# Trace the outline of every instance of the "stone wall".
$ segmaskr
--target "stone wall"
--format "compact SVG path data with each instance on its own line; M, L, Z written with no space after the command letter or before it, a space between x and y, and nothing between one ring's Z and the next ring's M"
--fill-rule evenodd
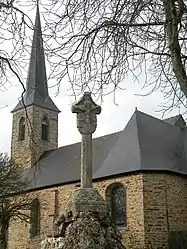
M145 243L148 248L153 249L163 248L168 248L168 238L169 232L176 231L187 231L187 179L183 177L172 174L168 174L144 173L143 178L144 212L145 238Z
M127 227L125 228L120 228L120 230L124 239L124 241L126 248L140 248L144 246L144 227L143 204L143 188L142 175L140 174L135 174L114 179L106 180L101 182L95 183L95 185L103 197L105 198L106 190L108 186L114 183L118 183L118 182L123 184L126 190L126 194L127 214Z
M99 191L101 195L105 198L106 190L110 184L113 184L118 182L123 184L126 189L127 201L127 227L123 228L120 228L126 248L139 249L164 249L168 247L168 231L187 231L187 179L180 176L166 174L144 173L142 174L136 174L95 182L94 185ZM69 205L69 196L72 190L77 189L78 184L72 184L59 187L35 192L31 194L32 198L38 197L41 204L41 237L30 240L29 235L29 225L16 221L12 221L9 231L9 245L8 249L39 249L39 242L49 236L53 236L53 225L55 217L60 213L60 214L71 208Z
M25 167L29 167L33 165L38 159L43 152L48 150L58 148L58 113L45 109L35 106L31 106L27 108L27 112L23 109L13 113L12 132L12 138L11 151L12 157L18 165ZM42 141L41 139L42 121L45 116L47 116L49 121L49 141ZM21 141L18 141L19 131L19 122L22 116L24 117L26 122L25 133L25 140Z
M38 197L41 204L41 234L40 238L35 238L31 240L29 237L29 224L23 223L16 221L12 221L9 231L9 242L8 249L16 249L20 248L25 249L39 249L39 242L44 239L48 236L52 236L53 232L53 227L54 219L59 209L61 214L70 208L68 198L72 190L77 189L77 184L68 185L62 186L58 188L48 189L36 192L31 194L32 199ZM99 191L104 198L107 187L111 184L118 182L123 183L127 191L127 227L120 229L124 239L131 249L131 244L135 245L137 246L133 248L139 248L143 246L144 242L143 214L142 177L141 175L140 175L132 175L130 176L122 177L114 179L106 180L99 182L95 182L94 185ZM59 207L55 206L56 200L56 196L58 196L58 203ZM60 194L56 195L56 190L58 190Z

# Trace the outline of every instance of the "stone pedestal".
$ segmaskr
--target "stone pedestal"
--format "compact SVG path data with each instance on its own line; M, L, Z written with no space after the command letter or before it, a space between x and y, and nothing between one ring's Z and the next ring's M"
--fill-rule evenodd
M63 249L125 249L121 241L122 237L120 233L115 226L112 221L109 214L109 209L105 201L101 196L97 190L92 188L83 188L73 192L70 198L70 203L74 216L74 221L67 227L66 234L64 240L64 245Z
M45 240L42 245L43 245L42 249L53 249L51 248L60 249L125 249L121 241L122 237L120 233L115 226L110 218L108 206L97 190L92 188L83 188L72 192L72 193L69 197L69 206L71 206L71 211L70 211L73 215L70 223L66 226L65 224L65 230L63 233L63 237L52 239ZM62 217L66 217L63 214Z
M83 188L75 191L74 191L70 197L70 203L71 209L75 215L83 213L96 213L105 215L109 214L109 210L107 205L106 203L97 190L92 188Z

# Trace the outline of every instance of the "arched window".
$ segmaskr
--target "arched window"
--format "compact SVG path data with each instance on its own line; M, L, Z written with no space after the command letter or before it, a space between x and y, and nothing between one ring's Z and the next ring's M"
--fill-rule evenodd
M44 141L48 141L49 137L49 125L48 118L46 117L44 117L42 121L42 140Z
M25 140L25 118L23 117L22 116L19 122L19 130L18 141L22 141Z
M30 213L30 237L32 238L40 234L40 204L38 199L34 199L31 204Z
M109 206L111 213L111 217L116 226L125 226L127 225L126 208L126 191L124 187L121 183L114 183L116 184L112 184L107 188L106 195L106 199L109 205Z

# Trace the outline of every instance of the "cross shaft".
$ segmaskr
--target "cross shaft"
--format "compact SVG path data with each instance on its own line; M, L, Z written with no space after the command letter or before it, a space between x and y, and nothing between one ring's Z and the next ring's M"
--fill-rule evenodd
M97 126L97 115L101 113L101 107L99 106L92 100L91 93L87 92L85 92L83 96L77 103L72 106L72 111L73 113L77 113L77 127L79 131L82 135L81 150L81 187L84 188L92 188L92 139L92 135L95 131Z

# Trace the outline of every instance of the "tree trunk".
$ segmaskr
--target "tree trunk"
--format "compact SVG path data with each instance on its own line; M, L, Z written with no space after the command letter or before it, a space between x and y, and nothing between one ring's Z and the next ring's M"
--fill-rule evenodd
M3 220L0 221L1 222L0 227L0 249L7 249L7 236L8 232L9 220L8 218L3 217Z
M187 99L187 77L186 70L182 61L181 48L179 42L179 27L182 17L184 13L184 5L183 0L163 0L163 5L165 10L166 24L166 31L171 58L172 68L173 66L173 71L180 86L180 88Z

